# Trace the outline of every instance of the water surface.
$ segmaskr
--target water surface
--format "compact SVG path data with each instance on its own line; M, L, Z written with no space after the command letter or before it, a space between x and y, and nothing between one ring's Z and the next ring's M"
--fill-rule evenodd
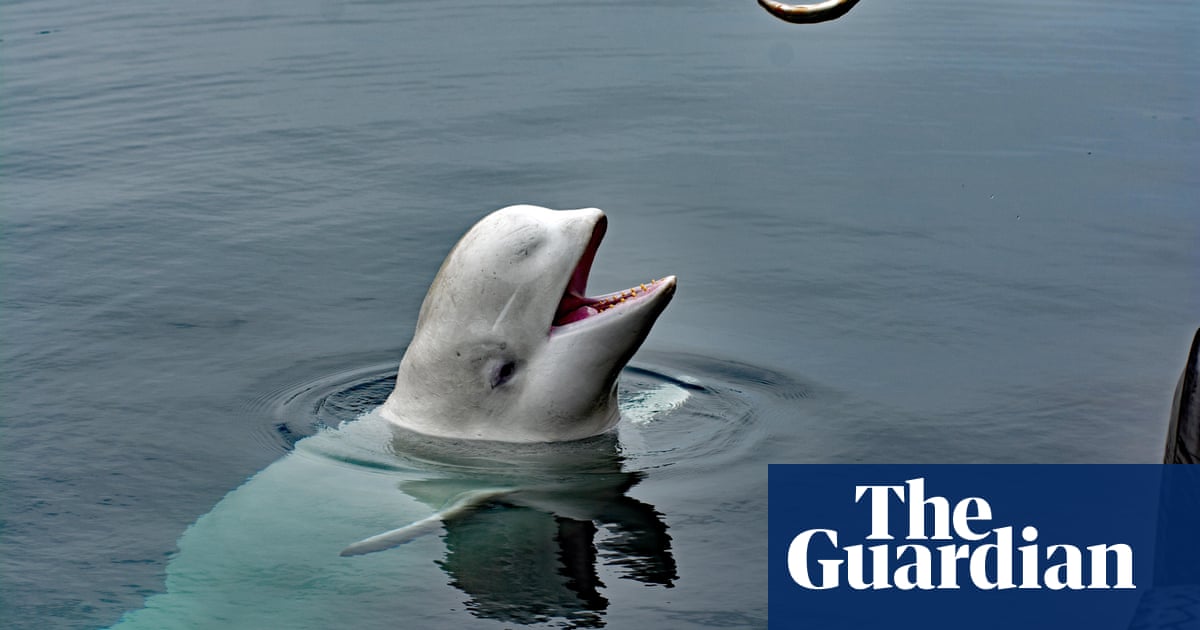
M643 475L626 495L661 513L677 574L670 588L602 575L608 606L597 619L611 627L765 624L765 483L767 462L1148 462L1160 457L1171 391L1200 315L1196 273L1200 176L1200 8L1181 0L1145 9L1128 3L1020 0L990 5L932 0L860 3L844 20L807 29L775 22L750 2L509 3L340 2L78 3L25 0L0 6L0 336L3 433L2 626L14 628L104 627L166 588L167 563L186 529L252 476L280 461L328 410L283 405L280 392L325 392L314 399L344 401L359 375L384 378L406 345L426 286L455 239L483 213L511 203L604 208L611 225L592 274L593 291L609 291L674 272L680 291L651 336L626 391L648 374L691 377L745 407L695 406L659 424L677 444L675 466L626 465ZM392 616L448 626L483 622L436 564L448 542L433 538L417 554L433 595L391 598ZM289 607L281 595L259 602L266 611ZM683 421L695 415L712 421L694 432ZM637 452L638 430L621 436Z

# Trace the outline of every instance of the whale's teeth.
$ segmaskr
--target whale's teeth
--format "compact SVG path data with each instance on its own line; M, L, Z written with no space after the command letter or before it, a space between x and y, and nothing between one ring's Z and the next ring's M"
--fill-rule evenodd
M580 294L572 292L565 296L559 310L565 312L559 316L563 319L561 325L588 318L592 316L618 307L627 302L646 297L653 291L662 280L657 278L648 282L599 298L587 298Z

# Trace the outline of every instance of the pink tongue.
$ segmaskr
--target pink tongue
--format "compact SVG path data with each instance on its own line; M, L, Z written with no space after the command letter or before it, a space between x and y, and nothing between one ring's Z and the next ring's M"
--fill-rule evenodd
M582 306L571 311L557 318L555 322L556 325L563 325L582 320L599 312L596 309L589 306Z
M585 318L589 315L586 311L591 301L586 298L574 294L568 293L563 298L558 307L554 320L554 325L560 325Z

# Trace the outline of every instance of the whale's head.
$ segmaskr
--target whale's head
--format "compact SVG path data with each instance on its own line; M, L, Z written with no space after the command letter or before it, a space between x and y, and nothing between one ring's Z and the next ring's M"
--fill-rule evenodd
M521 442L576 440L608 431L619 421L615 387L618 374L647 336L653 324L675 293L675 277L668 277L607 295L588 297L585 292L590 269L608 223L603 212L595 208L561 211L531 206L513 206L488 214L466 233L443 262L422 305L414 336L401 362L395 388L380 413L403 428L441 437Z

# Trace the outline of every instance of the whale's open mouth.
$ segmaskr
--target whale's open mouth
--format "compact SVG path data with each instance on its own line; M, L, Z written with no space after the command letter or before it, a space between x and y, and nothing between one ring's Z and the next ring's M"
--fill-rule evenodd
M670 276L645 283L620 291L593 297L586 296L586 287L592 264L607 227L607 219L602 215L596 224L589 242L570 277L555 313L552 323L551 331L567 326L615 314L636 304L674 285L674 277Z

